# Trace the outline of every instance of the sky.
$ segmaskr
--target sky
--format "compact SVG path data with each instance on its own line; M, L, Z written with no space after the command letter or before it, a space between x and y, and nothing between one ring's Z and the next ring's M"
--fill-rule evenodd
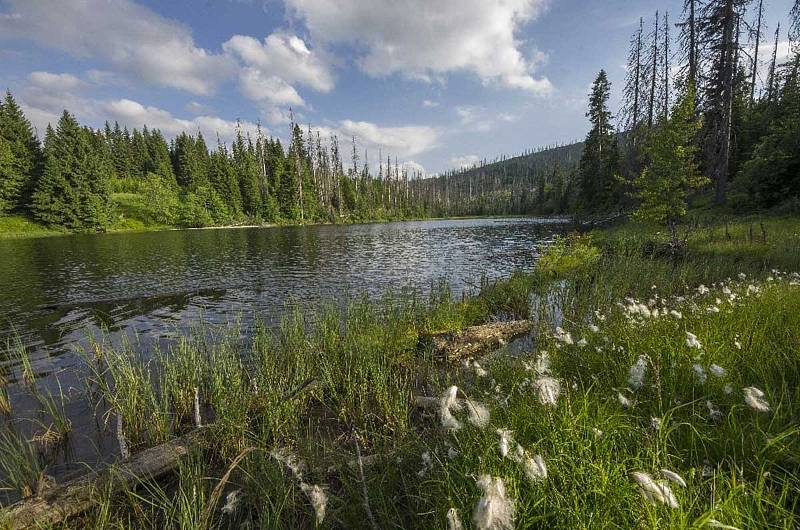
M651 19L656 10L668 10L673 21L681 15L681 0L0 0L0 87L10 88L40 133L66 109L87 125L99 127L107 120L133 128L146 124L171 137L183 130L203 133L212 146L217 136L226 143L234 136L238 119L246 131L261 130L285 140L289 134L290 108L297 122L320 130L324 138L334 133L346 144L355 135L361 152L366 148L371 164L388 154L414 169L431 174L536 147L581 140L587 131L586 94L601 67L607 71L612 84L611 111L617 112L624 79L629 40L641 16ZM772 35L778 20L785 27L792 0L765 0L766 34ZM772 44L765 44L759 55L766 64ZM781 55L788 53L785 33L781 40Z

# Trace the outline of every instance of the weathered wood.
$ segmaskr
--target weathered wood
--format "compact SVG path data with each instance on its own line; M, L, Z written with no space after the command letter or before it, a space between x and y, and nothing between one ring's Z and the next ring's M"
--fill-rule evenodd
M109 489L115 490L147 480L160 477L176 469L180 460L188 454L192 446L197 446L205 428L197 429L186 435L155 447L144 450L134 455L127 461L113 464L47 490L40 496L24 499L12 505L4 511L0 517L0 527L15 529L50 527L86 511L99 500L98 492Z
M465 328L461 331L445 332L425 335L420 338L420 346L431 351L438 356L449 361L456 361L467 358L473 357L480 353L501 347L504 343L531 332L532 322L528 320L517 320L506 322L499 322Z

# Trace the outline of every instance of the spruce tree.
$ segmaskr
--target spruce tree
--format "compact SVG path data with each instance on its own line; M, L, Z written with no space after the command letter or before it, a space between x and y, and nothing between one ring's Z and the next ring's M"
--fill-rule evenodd
M246 141L242 134L241 128L237 126L237 133L236 138L233 144L233 162L239 181L243 210L248 216L257 217L261 214L262 206L262 193L260 183L260 172L254 150L250 141Z
M107 227L111 221L110 192L108 188L108 175L104 173L102 155L98 155L93 145L92 137L94 133L90 130L82 128L68 112L64 111L55 131L48 127L45 143L45 158L44 169L33 194L33 211L36 219L46 224L62 226L72 230L95 230Z
M612 115L607 107L611 85L604 70L601 70L593 84L587 114L592 126L584 143L584 150L580 163L579 208L584 211L601 211L611 207L617 191L618 156L614 130L612 123Z
M11 153L10 160L0 174L0 214L19 208L27 206L33 186L41 171L42 155L40 144L29 121L25 117L23 111L14 99L10 91L6 91L6 97L0 105L0 134Z

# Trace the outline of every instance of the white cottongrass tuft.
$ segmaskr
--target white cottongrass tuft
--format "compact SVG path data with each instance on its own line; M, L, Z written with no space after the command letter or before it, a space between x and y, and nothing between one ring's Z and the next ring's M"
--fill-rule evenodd
M565 344L572 345L573 343L573 339L570 333L565 331L560 327L556 327L554 335L554 339Z
M542 405L556 407L561 388L560 381L548 376L544 376L534 381L533 386L534 390L537 392L538 400Z
M697 292L702 295L709 293L711 291L705 285L702 284L697 288Z
M753 409L759 412L770 412L770 405L764 398L764 393L759 389L755 387L747 387L743 389L745 397L745 402Z
M474 526L479 530L511 530L514 526L515 508L513 502L506 497L505 485L502 478L485 475L481 475L477 482L478 487L482 490L483 494L474 508L472 516Z
M726 371L724 368L717 364L711 364L709 367L709 372L711 372L715 377L720 378L724 377L726 373Z
M513 443L513 431L506 429L497 429L496 432L500 436L499 445L499 450L502 457L507 457L509 454L510 448Z
M717 422L721 421L723 417L722 413L718 407L714 403L707 399L706 404L707 408L709 411L709 416L712 421Z
M300 486L301 490L306 494L315 512L317 525L320 525L324 521L328 498L323 487L316 485L310 485L301 481Z
M723 392L727 395L729 395L733 392L733 388L732 384L728 383L726 383L723 388Z
M302 461L298 461L294 455L284 448L276 448L271 450L269 455L290 470L293 476L298 480L302 480L303 470L304 465Z
M432 461L431 456L429 451L426 451L421 454L422 468L416 474L420 477L424 477L428 471L432 469Z
M226 497L226 502L220 511L224 514L229 515L233 514L238 506L239 502L239 495L241 490L237 489L228 493Z
M550 374L551 366L551 362L549 354L546 350L542 350L536 360L535 364L533 368L536 373L541 376Z
M739 273L738 276L739 279L743 281L746 279L746 274L744 273Z
M599 437L603 436L603 431L597 428L598 427L593 427L592 430L593 434L597 437Z
M588 325L588 329L594 333L598 333L600 331L599 327L593 324Z
M483 368L478 362L479 361L473 361L472 366L475 372L478 377L484 377L488 376L488 371Z
M468 421L473 425L480 428L484 428L489 423L490 417L490 412L484 405L478 402L467 399L465 401L468 412Z
M688 487L686 483L682 477L673 471L666 469L661 469L661 473L664 477L672 482L677 484L684 488Z
M669 313L671 315L677 319L682 319L682 313L676 310L670 310Z
M451 507L448 511L446 516L447 520L447 526L448 530L463 530L463 525L458 514L458 510L454 507Z
M686 332L687 337L686 340L687 347L701 349L702 347L701 343L697 338L697 336L690 332Z
M633 402L628 398L620 392L617 392L617 399L621 405L625 408L630 408L633 406Z
M651 417L650 424L652 429L657 430L661 429L662 422L661 418L655 417Z
M548 475L547 468L542 456L537 454L532 457L525 455L523 462L525 476L532 482L538 482L546 479Z
M447 430L453 431L461 428L461 423L451 414L451 408L459 408L457 401L458 386L450 386L440 399L439 415L442 427Z
M644 355L640 355L634 365L629 369L628 381L629 385L635 390L639 390L644 384L644 378L647 368L647 357Z
M584 338L581 338L577 343L578 346L580 347L584 347L588 345L588 341Z
M674 509L679 507L678 502L668 484L663 481L655 481L649 474L642 472L631 472L632 479L638 484L639 490L643 497L654 504L659 503L664 504Z
M460 456L461 454L460 452L451 447L448 448L448 454L447 452L448 459L453 460Z
M695 377L700 384L704 384L707 379L707 375L703 366L699 364L692 364L692 368L695 373Z

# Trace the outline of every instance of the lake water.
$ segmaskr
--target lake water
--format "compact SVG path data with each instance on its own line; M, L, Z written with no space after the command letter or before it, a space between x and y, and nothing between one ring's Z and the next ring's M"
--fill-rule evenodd
M84 389L73 368L81 363L77 349L88 344L87 336L102 334L113 343L132 336L143 347L167 340L201 320L217 324L239 320L246 329L255 318L275 325L291 300L310 308L324 300L344 300L365 293L375 297L388 290L414 289L424 294L436 281L449 281L455 295L476 289L482 277L497 279L533 265L541 249L568 226L553 219L512 218L508 219L444 220L339 226L219 229L85 235L19 240L0 240L0 341L20 341L28 348L39 391L68 395L65 411L74 428L68 447L48 471L59 477L110 457L117 451L116 442L102 426L103 419L81 396ZM41 407L21 380L22 366L3 349L0 355L0 374L5 381L14 416L0 415L0 421L30 440L32 423L18 420L36 416Z

